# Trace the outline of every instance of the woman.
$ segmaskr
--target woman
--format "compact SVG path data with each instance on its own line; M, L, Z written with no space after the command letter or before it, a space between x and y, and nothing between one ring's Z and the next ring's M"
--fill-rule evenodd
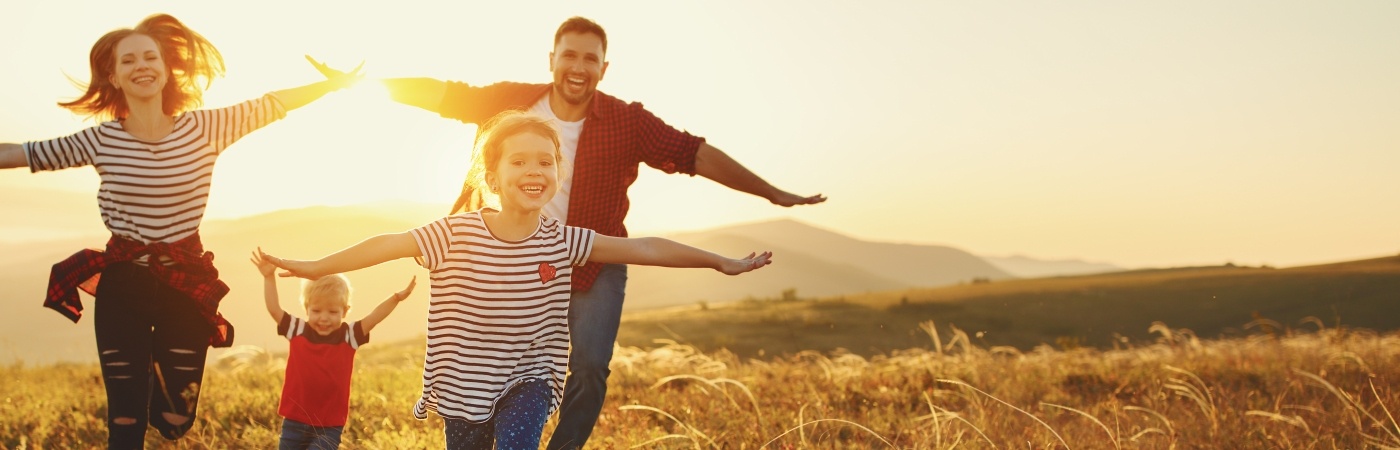
M91 77L81 98L59 105L102 123L62 138L18 144L0 144L0 169L26 167L35 172L92 165L101 178L98 201L104 223L112 235L103 251L83 250L54 266L45 304L77 322L82 310L76 290L80 287L96 296L94 326L108 405L109 448L142 448L147 424L172 441L190 430L198 402L207 348L231 344L232 328L216 311L228 289L212 264L213 254L204 251L198 233L208 199L215 161L220 153L243 136L328 93L349 85L359 77L358 73L273 93L229 107L200 110L202 90L225 71L221 54L208 40L169 15L155 14L133 27L114 30L101 37L90 50Z

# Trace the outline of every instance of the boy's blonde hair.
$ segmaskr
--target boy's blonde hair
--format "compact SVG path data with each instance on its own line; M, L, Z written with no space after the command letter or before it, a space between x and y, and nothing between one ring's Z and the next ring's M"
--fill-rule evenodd
M312 300L323 300L338 301L348 311L351 306L350 302L351 288L347 277L342 274L332 274L313 280L303 281L303 290L302 301L303 307L308 307Z

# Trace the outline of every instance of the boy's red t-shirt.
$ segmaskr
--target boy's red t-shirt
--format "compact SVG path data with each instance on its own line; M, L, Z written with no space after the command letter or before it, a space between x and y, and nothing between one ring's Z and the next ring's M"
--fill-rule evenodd
M323 336L318 334L302 319L283 312L283 318L278 325L278 333L290 340L290 347L279 410L279 414L283 417L314 426L325 427L344 426L348 416L350 384L355 353L359 346L369 341L369 336L358 321L342 325L340 329Z

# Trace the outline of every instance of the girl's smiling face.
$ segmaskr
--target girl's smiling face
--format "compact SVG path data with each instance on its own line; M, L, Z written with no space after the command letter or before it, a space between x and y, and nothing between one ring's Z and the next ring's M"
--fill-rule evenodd
M502 212L520 211L527 212L540 210L554 197L558 188L558 148L550 138L531 132L522 132L506 138L502 142L500 159L494 168L486 173L486 182L500 198Z

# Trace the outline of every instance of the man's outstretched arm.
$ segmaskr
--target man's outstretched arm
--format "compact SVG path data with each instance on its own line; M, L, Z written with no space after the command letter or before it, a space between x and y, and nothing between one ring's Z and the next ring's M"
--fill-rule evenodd
M447 85L445 81L429 78L393 78L380 80L388 90L391 99L397 102L435 112L441 113L440 108L447 90Z
M827 198L821 194L803 197L777 188L769 183L717 148L702 142L695 156L695 164L696 174L712 180L732 189L762 197L774 204L785 207L823 203Z

